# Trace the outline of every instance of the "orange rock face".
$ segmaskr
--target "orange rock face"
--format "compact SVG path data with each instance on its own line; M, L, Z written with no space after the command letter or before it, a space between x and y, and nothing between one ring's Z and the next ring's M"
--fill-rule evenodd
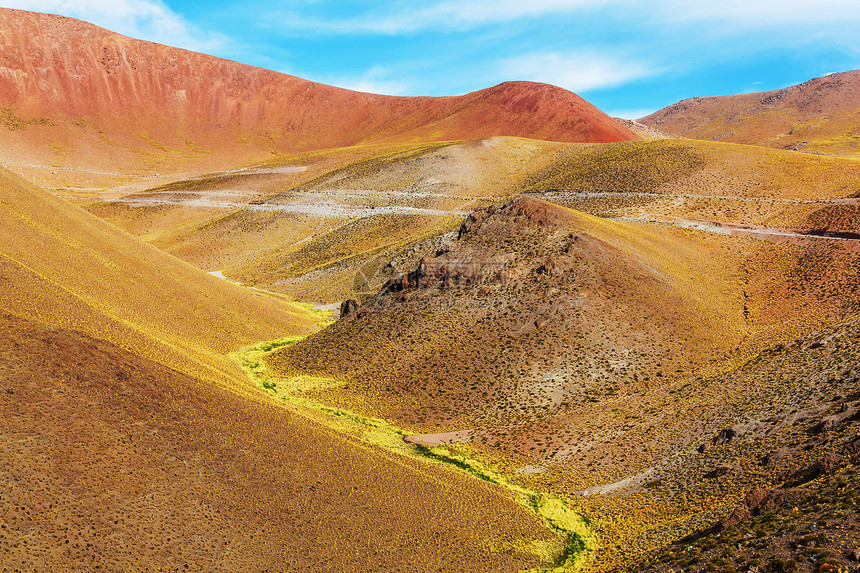
M577 95L557 87L529 82L511 82L462 96L438 98L384 96L350 91L202 54L129 38L71 18L0 8L0 118L16 141L14 149L7 149L20 160L47 154L55 161L71 165L73 159L103 165L129 154L128 160L146 158L151 165L174 166L217 160L219 165L248 161L280 153L346 146L376 141L465 139L504 135L573 142L606 142L638 138Z

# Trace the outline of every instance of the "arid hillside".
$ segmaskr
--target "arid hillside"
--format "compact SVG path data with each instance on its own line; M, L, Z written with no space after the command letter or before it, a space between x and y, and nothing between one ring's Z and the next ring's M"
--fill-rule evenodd
M754 573L857 571L860 556L860 165L860 71L835 74L773 92L686 100L635 123L613 120L571 92L547 84L512 82L456 97L394 97L349 91L218 58L129 38L70 18L0 8L0 476L0 569L15 571L470 571L588 573L744 571Z
M277 403L250 384L245 374L226 354L254 341L306 333L317 327L317 317L270 294L241 288L180 261L6 172L0 180L3 225L0 231L0 448L5 453L0 468L0 567L11 570L79 571L108 570L356 570L361 569L515 571L540 565L557 537L505 491L450 469L393 454L327 428L304 410Z
M681 101L638 120L645 125L682 137L758 145L781 149L855 157L860 156L860 70L832 74L783 89L765 92L692 98Z
M601 216L699 227L718 232L728 232L733 229L784 231L852 236L860 233L860 163L849 158L827 157L741 145L690 140L663 140L647 142L627 142L603 145L570 145L557 150L553 158L523 177L523 189L568 206Z
M469 444L461 447L539 489L553 491L592 517L603 540L614 540L599 556L600 568L609 568L650 552L725 517L748 486L767 483L759 474L739 473L736 481L715 488L707 476L722 459L689 456L727 425L745 422L754 412L764 418L815 402L835 404L850 385L850 376L811 402L787 380L776 385L767 363L753 383L739 371L763 352L860 312L860 251L845 248L842 240L778 242L644 222L610 221L521 195L503 205L478 210L467 217L456 234L420 260L409 273L393 274L378 293L345 308L345 316L328 328L271 355L266 362L286 379L309 375L329 381L305 392L309 398L366 415L381 416L418 433L468 431ZM748 452L734 452L731 464L752 463ZM810 458L797 455L785 463L798 470ZM854 358L846 358L845 368L853 368Z
M748 570L809 572L857 570L860 509L858 503L860 448L860 321L857 316L770 348L743 365L715 376L686 381L666 388L660 401L656 393L651 398L653 404L671 404L696 411L711 432L690 431L695 437L688 449L636 476L644 487L628 497L628 513L639 517L627 520L632 547L656 546L655 540L675 541L661 550L648 551L636 568L629 560L615 570L678 571ZM684 518L659 524L673 505Z
M327 398L343 401L371 399L370 407L411 424L435 429L455 425L509 425L513 420L571 407L593 394L616 393L620 387L687 369L737 345L745 335L743 304L735 285L737 269L732 267L730 250L712 244L710 254L689 233L671 229L653 231L644 225L614 223L521 195L502 206L479 210L468 216L455 237L424 258L409 273L393 274L380 292L362 302L358 310L272 359L278 368L334 377L349 385L328 393Z
M0 568L10 571L313 571L361 570L515 572L541 564L531 550L533 542L553 538L547 530L498 488L452 470L394 455L342 436L260 396L238 393L177 372L107 342L76 332L3 313L0 317L0 406L2 463L0 467Z
M443 141L507 135L547 140L597 142L639 139L636 135L573 93L544 83L512 82L457 97L395 97L353 92L205 55L129 38L74 19L9 9L0 10L0 119L5 132L0 149L5 163L45 187L114 187L129 183L135 176L223 169L257 162L280 154L361 144L373 141Z
M0 310L45 324L72 329L108 341L134 353L194 376L235 383L236 368L224 355L243 346L263 339L310 332L317 322L309 312L273 295L241 288L210 275L159 250L11 174L0 175L0 209L4 222L0 230Z
M292 155L257 167L210 174L107 200L81 203L88 211L207 271L223 271L226 277L309 302L330 303L372 295L393 272L408 272L422 255L431 254L456 231L463 217L476 208L504 202L510 196L524 191L583 212L613 219L691 227L723 234L745 233L770 240L794 241L797 234L860 235L860 164L851 159L819 156L743 145L676 139L598 144L567 144L498 136L469 142L355 147Z
M288 160L297 173L276 173L289 168L275 166L193 179L108 201L85 204L87 210L146 239L154 245L208 271L223 271L225 276L306 301L331 303L376 291L385 277L384 268L392 263L411 265L415 254L435 248L440 235L455 230L461 218L472 209L503 200L515 191L524 171L540 168L562 144L507 137L499 137L453 144L432 143L380 148L360 156L355 148L327 151L323 156L297 156Z

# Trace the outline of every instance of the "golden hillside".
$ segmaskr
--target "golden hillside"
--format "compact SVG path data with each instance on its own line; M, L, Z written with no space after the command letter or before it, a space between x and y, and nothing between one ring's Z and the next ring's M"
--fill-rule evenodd
M4 225L0 231L0 355L2 448L11 464L1 469L3 527L0 536L0 564L5 568L73 571L181 568L279 569L284 567L339 571L364 567L426 570L517 571L556 558L551 546L556 536L505 491L447 468L391 453L325 427L303 409L277 403L255 389L226 353L260 339L306 333L317 327L316 317L276 296L239 287L180 261L6 172L0 181Z
M541 564L533 549L554 536L498 488L446 468L387 453L327 429L282 406L182 374L103 340L4 313L0 314L0 368L3 466L0 470L2 529L0 533L0 567L12 570L66 571L191 570L300 570L337 571L371 569L487 571L514 572Z
M236 367L223 355L257 340L307 332L315 327L314 316L276 296L244 289L214 277L132 237L126 233L6 172L0 178L4 224L0 232L0 250L4 279L2 283L2 309L17 316L80 332L108 341L137 354L192 375L223 380L234 377Z

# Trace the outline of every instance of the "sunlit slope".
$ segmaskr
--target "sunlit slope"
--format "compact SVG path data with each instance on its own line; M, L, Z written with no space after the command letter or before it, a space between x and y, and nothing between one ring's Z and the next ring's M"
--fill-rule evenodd
M845 568L851 557L838 547L854 541L853 529L844 525L856 520L857 462L860 458L860 425L856 413L860 365L858 317L768 348L750 360L712 376L690 376L615 403L611 408L595 407L581 416L592 416L592 432L618 431L611 448L613 458L636 456L638 466L624 479L613 479L594 489L606 493L588 498L582 504L593 509L594 521L604 523L604 536L621 540L631 550L613 552L614 570L631 571L642 570L667 572L693 559L705 570L720 566L742 571L753 558L765 563L775 556L801 563L808 560L810 523L816 523L816 549ZM552 489L571 491L582 487L584 472L566 472L556 469L534 479ZM601 456L590 447L584 453L585 459ZM653 551L672 543L658 560ZM749 542L750 538L767 539L766 543ZM631 565L637 561L645 561L639 569Z
M679 136L728 142L761 145L775 148L860 157L860 70L832 74L779 90L746 94L691 98L671 105L639 120L642 123Z
M657 225L608 221L522 195L501 206L470 214L458 234L403 275L393 274L382 290L363 301L358 310L328 328L273 356L272 363L283 372L305 372L333 377L349 385L319 394L322 398L432 429L474 427L487 430L481 441L538 462L550 461L569 438L525 422L535 419L556 418L561 426L583 408L661 384L690 372L721 368L722 360L744 361L758 350L857 311L858 255L836 244L786 245ZM510 440L511 433L526 437Z
M436 251L469 210L496 203L522 189L578 210L609 217L684 224L697 222L845 234L860 234L860 165L856 161L732 144L679 140L601 144L569 144L501 137L468 142L354 147L296 155L256 168L197 177L111 202L90 203L86 209L205 270L223 270L228 277L308 301L329 303L374 292L392 272L406 272L418 257Z
M799 408L817 407L834 412L856 381L856 360L827 333L804 338L812 331L860 313L860 254L835 241L777 243L640 222L612 221L569 210L527 195L502 205L476 211L467 217L457 233L403 274L394 274L384 287L330 327L272 355L267 363L285 375L310 374L327 377L330 387L307 391L316 400L390 418L421 433L471 429L470 449L536 489L551 490L590 515L602 539L616 541L598 555L600 570L623 570L636 557L722 519L753 484L776 483L777 475L761 466L763 456L781 447L785 427L800 443L781 468L800 468L814 461L803 444L814 412L795 416ZM730 447L712 448L720 431L732 425L743 433L749 421L762 430ZM830 358L846 361L844 366L815 362L815 355L801 352L826 346ZM742 373L752 363L759 370L753 379ZM770 360L790 347L783 364ZM798 356L807 362L800 373L793 367Z
M125 37L81 21L51 15L5 9L0 12L0 127L5 133L0 146L6 161L25 169L30 178L51 187L116 187L128 175L228 168L257 162L282 154L383 141L442 141L506 135L552 140L593 142L638 139L636 135L575 94L554 86L529 82L511 82L457 97L396 97L354 92L210 56Z
M543 166L563 144L504 137L452 144L423 144L332 150L322 154L304 154L288 160L295 169L305 168L300 174L260 175L280 168L266 165L252 170L189 180L126 198L128 202L99 203L87 206L88 210L142 236L160 248L207 270L223 270L227 277L310 301L331 302L376 290L384 279L380 271L418 244L454 228L466 211L509 197L520 180L522 172ZM218 213L200 205L209 198L230 202ZM184 225L180 213L198 213L209 220ZM254 197L253 204L237 210L234 202Z
M0 180L4 224L0 230L0 250L4 277L2 307L5 311L48 324L66 327L97 337L187 373L220 377L235 368L223 355L253 341L293 333L301 333L313 328L314 320L307 312L266 294L249 291L215 278L138 240L124 232L6 172Z
M0 418L3 424L0 511L4 517L0 545L0 567L16 570L63 571L125 570L338 571L360 570L514 572L540 565L532 552L533 542L553 538L531 515L496 488L461 472L388 453L341 436L261 397L246 396L182 374L105 341L6 314L0 311Z
M860 162L850 159L826 157L740 145L687 140L661 140L601 145L572 145L560 150L550 163L524 175L524 189L541 193L558 190L571 193L555 194L553 198L578 209L609 216L659 216L802 230L825 230L833 232L860 232L857 206L860 195Z
M193 233L193 228L228 216L242 206L262 201L349 164L375 157L420 147L400 144L369 144L286 155L248 167L203 173L186 178L174 178L167 183L127 192L120 190L101 200L90 198L78 198L77 203L90 212L150 242L188 231ZM193 261L196 266L209 269L210 262L203 264ZM215 259L218 270L225 265ZM217 259L217 247L212 255Z

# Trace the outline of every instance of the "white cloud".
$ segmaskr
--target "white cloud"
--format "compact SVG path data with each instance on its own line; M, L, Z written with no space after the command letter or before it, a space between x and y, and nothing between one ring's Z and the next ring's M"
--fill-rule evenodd
M640 109L622 109L606 110L605 112L608 116L624 119L633 120L641 118L651 114L658 110L654 108L642 108Z
M432 27L440 27L456 29L467 29L484 24L504 22L518 19L539 17L555 13L572 13L584 9L609 3L610 0L445 0L418 10L413 7L393 16L378 22L379 31L396 32Z
M641 24L651 25L724 24L744 30L753 30L784 26L809 29L822 24L849 29L851 25L860 23L860 11L855 0L717 0L653 0L649 2L637 2L633 0L441 0L419 3L408 0L369 3L371 7L358 16L338 17L337 0L314 3L333 6L327 15L318 19L308 18L292 11L287 19L296 31L335 33L399 34L427 30L464 31L487 25L550 17L566 18L602 12L604 18L623 29Z
M856 0L817 0L813 3L806 0L700 0L696 2L689 2L685 0L662 0L661 5L661 12L673 15L676 20L725 20L735 22L746 27L756 27L785 24L810 25L825 22L847 23L860 21L860 12Z
M634 0L533 0L525 2L521 0L445 0L416 4L413 0L374 3L374 8L356 17L338 19L336 7L331 9L333 13L324 18L309 19L292 12L283 19L289 21L293 30L332 33L401 34L427 29L448 30L468 30L479 26L558 14L572 14L584 10L611 4L632 2ZM334 6L337 2L328 2Z
M222 35L203 32L183 19L160 0L7 0L3 3L5 7L57 14L80 19L124 35L197 51L213 52L225 41Z
M565 53L551 52L549 53L536 53L505 59L500 62L500 72L505 79L538 81L555 85L578 93L600 88L617 86L638 78L652 75L656 72L643 65L594 53L583 53L573 52Z
M324 82L339 87L355 91L387 95L399 95L404 93L408 87L406 83L398 80L392 79L390 70L381 66L375 66L358 76L351 76L329 79Z

